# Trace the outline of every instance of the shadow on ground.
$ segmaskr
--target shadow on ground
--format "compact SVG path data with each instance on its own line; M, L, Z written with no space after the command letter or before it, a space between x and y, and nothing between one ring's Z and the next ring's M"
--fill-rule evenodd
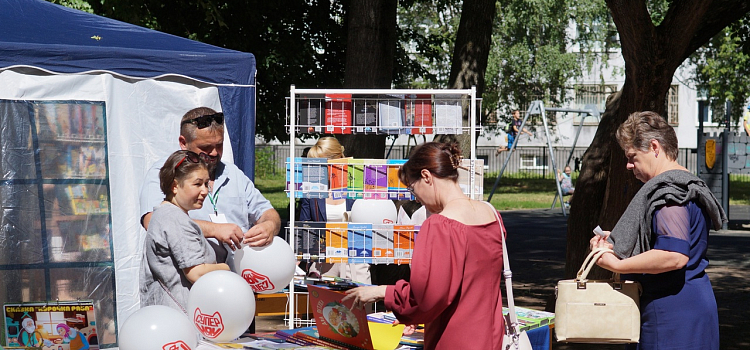
M562 279L564 275L567 223L567 218L558 210L531 210L503 211L502 215L508 234L507 242L511 267L513 272L514 295L517 305L537 309L544 309L548 303L554 306L554 288L558 280ZM710 260L708 272L713 285L719 311L721 346L722 350L750 349L750 318L748 314L750 305L750 231L722 231L710 233L708 256ZM258 331L273 331L284 328L283 316L258 317ZM553 341L552 348L561 350L584 349L622 349L623 345L605 345L561 344Z
M557 210L526 210L501 212L509 234L507 241L510 257L510 262L513 273L514 293L517 305L540 309L544 309L554 294L554 285L564 276L567 219ZM707 270L712 282L719 310L721 349L729 350L742 349L750 349L750 319L747 315L750 308L750 239L750 231L717 231L710 234L708 256L711 261ZM622 345L600 345L566 344L553 342L553 349L623 349Z

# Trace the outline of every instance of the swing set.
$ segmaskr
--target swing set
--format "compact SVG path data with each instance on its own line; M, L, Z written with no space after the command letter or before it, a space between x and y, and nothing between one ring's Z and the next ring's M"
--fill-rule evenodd
M552 112L575 113L581 114L581 118L571 149L570 153L565 164L569 166L581 131L584 125L584 120L588 117L594 117L598 122L600 119L600 113L595 105L587 105L582 109L558 108L545 108L543 102L539 100L532 101L522 121L519 131L523 129L530 115L541 115L545 133L547 146L551 163L557 191L551 207L552 210L555 206L559 196L561 203L561 209L564 216L568 215L562 202L563 195L560 182L557 177L557 168L555 160L549 130L546 112L548 111ZM487 201L491 201L495 191L511 157L520 138L516 137L508 153L494 184Z

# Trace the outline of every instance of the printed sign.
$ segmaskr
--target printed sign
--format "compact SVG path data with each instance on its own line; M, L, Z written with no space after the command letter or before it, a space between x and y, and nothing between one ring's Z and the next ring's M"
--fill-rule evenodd
M241 275L247 282L252 288L254 292L259 293L264 291L276 289L271 280L266 276L262 274L256 272L250 269L246 269L242 271Z
M187 344L182 341L175 341L177 342L172 342L164 345L162 348L164 350L192 350Z
M220 314L216 311L213 315L203 314L198 307L194 314L194 324L203 335L209 338L216 338L222 333L224 329L224 325Z

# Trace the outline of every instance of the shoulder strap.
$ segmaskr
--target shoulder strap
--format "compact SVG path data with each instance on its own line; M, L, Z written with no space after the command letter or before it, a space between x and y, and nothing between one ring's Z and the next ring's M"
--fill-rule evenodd
M517 324L518 326L517 315L516 317L512 285L512 272L510 268L505 239L505 232L503 228L503 224L495 208L488 202L484 202L491 208L499 225L502 243L503 263L503 272L506 290L506 298L507 300L509 313L508 314L511 325L507 328L516 333L518 329Z

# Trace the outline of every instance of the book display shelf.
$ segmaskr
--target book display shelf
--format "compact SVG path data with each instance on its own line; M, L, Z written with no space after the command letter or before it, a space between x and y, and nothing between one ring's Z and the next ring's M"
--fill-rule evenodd
M0 303L40 301L73 301L81 299L93 299L98 313L108 319L114 319L114 269L111 232L110 200L104 103L84 101L18 101L0 100L1 145L1 171L0 188L4 210L0 230L0 278L6 286L0 292Z
M286 191L290 201L289 242L299 260L333 263L409 264L419 226L398 222L377 224L352 222L295 222L296 200L300 198L320 198L382 200L412 200L412 196L398 178L397 172L406 159L338 159L292 157L287 159L287 182ZM475 199L482 199L483 167L482 160L476 160L476 120L478 105L475 88L462 90L364 89L297 89L292 85L287 106L287 129L290 135L290 154L295 155L295 140L298 134L349 134L428 135L468 133L471 137L471 153L459 169L459 183L466 194ZM295 294L306 293L292 281L289 287L287 321L290 328L312 325L314 321L299 313L300 307L295 307ZM463 125L464 110L469 113L468 127ZM289 310L298 310L293 315Z

